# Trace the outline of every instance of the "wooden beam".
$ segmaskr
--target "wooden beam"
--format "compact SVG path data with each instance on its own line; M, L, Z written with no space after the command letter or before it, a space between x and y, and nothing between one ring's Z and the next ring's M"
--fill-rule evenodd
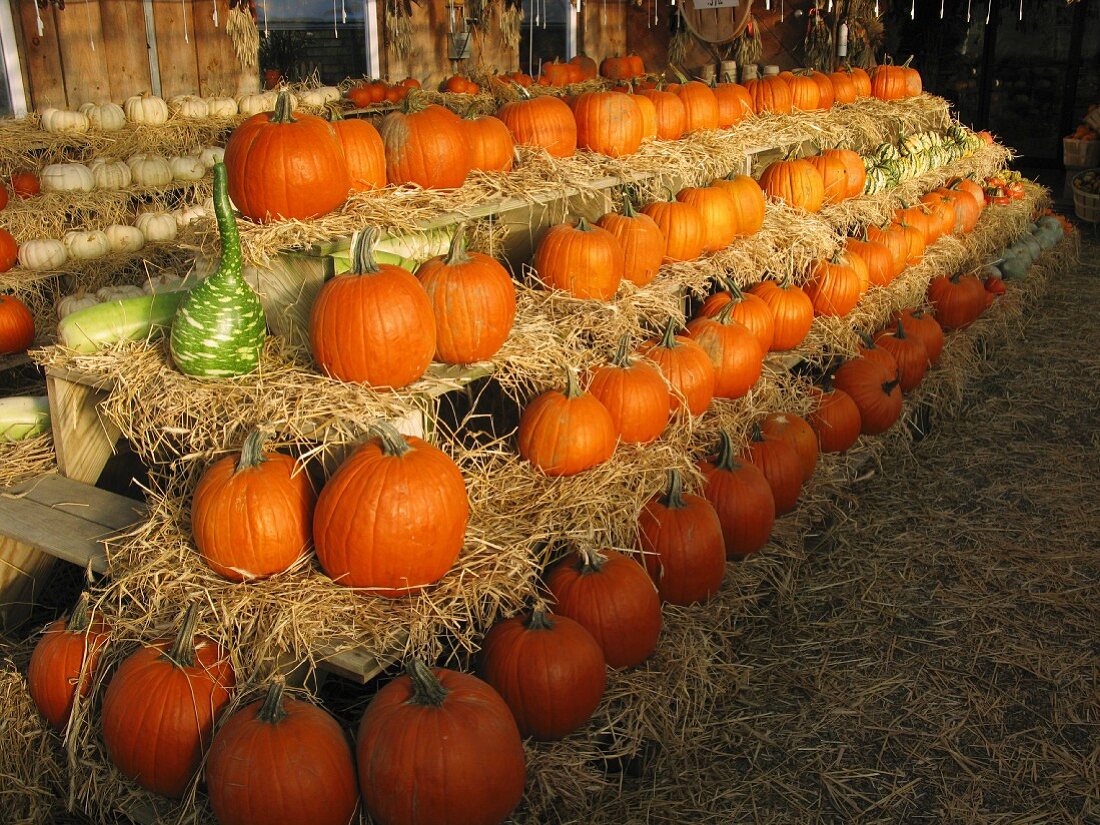
M193 0L194 41L196 48L198 75L198 88L196 92L208 97L236 95L241 77L241 68L233 51L232 42L226 31L225 24L228 13L228 6L225 0ZM218 8L219 24L216 28L213 22L213 14L216 3Z
M145 21L142 0L112 0L100 4L103 34L103 41L106 46L110 78L111 98L121 105L128 97L152 90L148 45L145 32Z
M190 3L167 2L157 2L153 4L158 61L162 95L166 99L176 95L198 94L200 86L195 37L193 9Z
M40 110L49 107L67 108L67 100L55 12L52 6L38 11L43 23L43 35L38 35L35 2L18 2L20 18L17 22L21 29L25 48L23 56L29 82L30 101L33 108Z
M84 2L67 6L65 11L56 14L57 27L68 107L74 109L87 102L107 102L111 100L110 74L108 68L106 47L103 40L99 0L84 0Z

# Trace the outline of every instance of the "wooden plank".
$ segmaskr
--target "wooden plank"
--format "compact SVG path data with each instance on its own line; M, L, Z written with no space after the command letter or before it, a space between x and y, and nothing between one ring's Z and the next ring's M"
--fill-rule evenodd
M54 556L40 552L38 548L15 539L0 537L0 632L9 633L27 621L34 604L38 590L43 586L55 562Z
M120 105L129 97L151 90L149 49L145 34L145 20L142 0L112 0L100 4L103 40L106 46L111 98Z
M153 4L159 68L163 98L179 95L199 93L199 76L194 31L193 10L190 3L168 2L157 2Z
M111 100L111 91L107 61L107 52L102 36L102 25L99 0L85 0L81 3L67 6L66 10L56 15L61 58L64 69L64 79L69 109L75 109L85 102L106 102Z
M228 13L228 3L224 0L194 0L193 5L194 40L196 48L199 88L203 96L233 96L237 94L241 76L241 68L234 53L231 40L226 31L225 24ZM218 9L219 25L215 27L213 21L213 12L216 4Z
M22 496L0 493L0 529L5 539L13 540L25 547L33 548L41 553L84 567L91 566L94 571L104 574L107 570L107 561L102 540L116 531L62 509L44 505ZM2 563L11 563L6 559Z
M37 30L35 2L19 2L20 24L26 51L22 55L30 83L29 88L32 107L39 110L49 107L67 107L67 101L56 20L57 14L52 6L38 11L44 24L44 32L40 37Z
M69 381L49 371L47 377L47 389L50 403L52 434L60 473L73 480L94 484L98 479L107 461L114 452L114 446L120 436L120 431L111 423L101 418L96 405L103 400L104 392L93 387Z
M56 473L49 473L11 487L0 494L2 498L19 497L62 512L70 513L87 521L98 524L107 530L123 530L138 521L146 511L145 503L63 477Z
M376 656L361 648L326 654L325 650L322 648L316 651L320 666L330 672L361 684L365 684L391 666L398 660L398 656L383 654ZM407 631L402 631L394 644L403 644L408 638Z
M31 363L30 357L25 353L16 353L0 356L0 372L1 372L25 366Z

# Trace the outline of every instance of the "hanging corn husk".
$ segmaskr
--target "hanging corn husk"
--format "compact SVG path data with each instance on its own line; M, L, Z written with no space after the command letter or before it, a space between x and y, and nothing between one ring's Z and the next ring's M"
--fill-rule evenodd
M692 42L692 37L685 24L677 7L676 16L676 29L670 39L668 50L668 61L670 65L684 65Z
M248 10L238 5L234 5L229 11L226 20L226 31L231 40L235 54L242 68L248 69L256 67L259 48L259 34L256 24Z
M412 53L412 26L411 17L412 13L410 0L387 0L385 11L385 24L393 57L403 63Z
M833 55L833 38L831 30L825 22L820 7L814 7L810 12L803 47L807 67L826 72L832 71Z
M732 45L729 55L740 66L759 63L763 55L763 49L759 23L754 15L750 15L745 29L736 39Z
M521 30L525 16L522 6L521 0L504 0L503 7L499 10L498 23L501 43L509 50L518 50L521 39Z

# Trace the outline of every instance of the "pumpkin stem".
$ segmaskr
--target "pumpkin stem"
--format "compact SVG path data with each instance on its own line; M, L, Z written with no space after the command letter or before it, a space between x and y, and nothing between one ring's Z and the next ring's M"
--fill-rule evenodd
M873 338L866 332L862 330L856 330L857 334L863 343L865 348L870 349L876 348Z
M283 89L278 94L273 114L269 122L276 123L287 124L296 122L292 115L292 108L289 90Z
M834 390L833 382L834 378L834 373L830 372L826 372L821 379L821 389L825 394L832 393Z
M551 630L555 627L553 623L550 619L548 613L543 607L536 607L532 612L525 625L526 629L531 630Z
M883 384L882 388L886 395L892 394L893 390L898 386L900 382L900 378L896 376L895 378Z
M716 321L724 325L728 325L732 320L732 313L736 305L735 301L732 300L723 306L715 318Z
M584 216L580 216L577 223L575 228L579 231L588 232L593 231L593 227L591 225Z
M228 194L227 173L225 164L220 161L215 164L213 171L213 204L222 247L218 273L229 275L239 275L241 270L240 263L241 258L239 233Z
M659 346L668 349L672 349L679 345L675 338L675 331L677 326L674 320L670 318L663 333Z
M633 218L638 217L639 214L635 207L634 200L630 192L624 190L623 195L623 205L621 213L624 217Z
M187 609L181 627L172 644L164 654L176 667L185 668L195 666L195 644L194 639L198 618L199 602L192 602Z
M349 274L360 275L373 274L379 272L379 267L373 253L373 249L379 234L377 227L369 226L358 232L353 237L350 253L350 261L351 265Z
M406 703L431 707L441 708L448 693L432 670L421 659L413 658L406 665L406 673L413 682L413 694Z
M625 333L620 339L614 356L612 362L613 366L624 368L628 368L631 364L630 352L631 350L631 336Z
M234 472L255 468L267 460L263 454L263 445L266 435L262 429L256 428L247 435L243 444L240 458Z
M755 443L762 443L766 440L758 421L755 421L752 426L751 440Z
M582 574L590 574L600 572L607 560L606 556L602 555L598 550L592 547L586 546L578 550L582 562L579 569Z
M900 340L905 340L907 337L901 318L899 317L897 324L897 329L895 333L895 337Z
M283 695L286 682L282 676L276 676L270 684L263 703L256 717L263 722L271 724L277 724L288 716L283 704Z
M87 630L91 623L90 606L90 595L86 592L82 592L80 597L75 605L66 625L66 631L70 633L77 634L83 633Z
M669 67L673 72L676 77L681 84L685 84L689 82L689 78L675 65L669 62Z
M575 399L583 395L584 393L580 386L575 373L571 368L566 368L566 385L564 393L565 397L570 400Z
M444 260L445 263L450 266L462 265L470 262L471 258L467 252L465 238L466 222L459 223L451 240L447 254Z
M379 421L370 426L369 434L380 439L383 456L400 457L410 452L412 448L401 434L389 422Z
M719 446L715 462L716 469L729 472L733 472L741 466L736 461L734 455L733 441L728 431L723 429L719 433Z
M745 297L741 289L734 279L726 274L720 274L718 279L724 290L730 294L735 304L743 301Z
M669 509L683 509L686 505L683 496L683 479L681 474L676 468L668 471L668 479L665 493L661 501L662 505Z

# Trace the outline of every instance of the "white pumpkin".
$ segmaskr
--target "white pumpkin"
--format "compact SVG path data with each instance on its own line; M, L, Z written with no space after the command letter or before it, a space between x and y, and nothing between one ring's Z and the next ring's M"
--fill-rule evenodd
M213 97L204 99L207 105L209 116L219 118L235 118L238 113L238 106L235 99L228 97Z
M145 243L145 237L141 229L135 226L118 224L108 226L105 231L112 251L117 252L135 252L141 250Z
M182 229L194 221L207 216L207 211L202 205L195 205L176 210L172 213L176 221L178 227Z
M134 184L138 186L162 187L171 183L173 179L173 172L168 160L158 155L138 155L129 159L128 164L131 170Z
M64 233L63 240L69 258L75 260L89 260L102 257L110 251L110 243L104 231L72 231Z
M97 159L92 162L91 166L96 188L103 190L120 190L129 188L132 181L132 172L127 163L120 161L108 161Z
M91 192L95 187L95 179L91 170L83 164L77 163L64 163L60 164L52 164L45 166L39 175L41 190L49 192Z
M300 103L304 106L318 108L323 107L326 103L338 100L341 96L339 90L334 87L328 86L320 87L303 91L300 96Z
M247 116L251 116L262 112L273 111L277 97L276 93L270 91L240 96L237 100L239 114Z
M179 117L187 119L206 119L209 115L209 109L206 99L192 95L181 95L169 99L168 104L170 112Z
M164 272L158 275L149 277L142 288L143 294L159 294L178 291L185 288L190 288L192 281L173 272Z
M97 305L99 303L94 296L79 293L66 296L59 301L56 307L56 312L59 320L63 319L67 316L77 311Z
M207 169L211 169L216 163L224 160L225 149L222 147L205 147L199 151L199 157L203 164Z
M54 108L47 108L42 111L40 115L41 126L43 130L53 133L87 133L90 125L88 117L84 113Z
M65 245L62 241L54 239L36 239L21 244L18 251L18 258L21 265L25 268L33 270L56 270L66 263L68 256Z
M145 295L141 287L133 285L111 285L99 289L95 294L96 299L100 302L106 302L141 297Z
M162 242L171 242L176 238L178 230L175 218L171 214L161 211L150 211L139 215L136 221L137 228L141 230L147 243Z
M145 93L145 94L132 96L125 101L123 108L127 119L131 122L139 124L156 125L165 123L170 115L166 102L160 97Z
M92 130L103 131L117 131L125 128L126 118L123 109L117 104L108 102L103 104L85 103L80 108L80 112L86 115Z
M197 255L191 268L186 275L184 279L196 281L204 280L211 275L218 271L220 264L220 259L215 256L211 256Z
M169 163L173 179L179 181L197 181L202 179L206 173L207 169L199 157L190 155L188 156L176 156L171 158Z

